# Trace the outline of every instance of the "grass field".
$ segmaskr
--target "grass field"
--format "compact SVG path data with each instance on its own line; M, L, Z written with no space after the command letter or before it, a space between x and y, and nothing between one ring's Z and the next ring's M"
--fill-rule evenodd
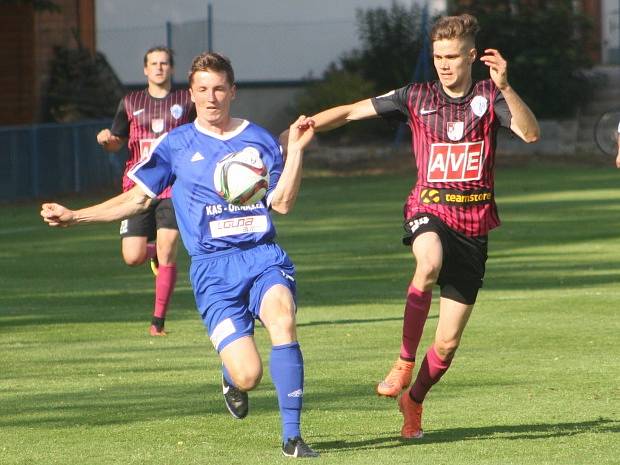
M400 245L401 206L412 179L411 175L306 178L295 213L277 219L281 242L298 266L299 335L306 362L306 391L303 429L305 438L323 454L316 463L357 465L362 464L619 464L620 452L620 174L612 168L534 166L504 169L498 173L497 194L504 225L492 234L485 285L452 368L427 398L424 422L426 437L413 443L399 440L401 418L394 401L377 398L372 389L394 360L399 346L404 293L414 267L408 249ZM260 387L250 395L250 417L234 422L223 406L219 384L219 363L195 311L183 254L177 290L168 317L169 338L148 338L153 281L147 266L131 270L121 263L116 225L99 225L60 231L47 229L38 218L38 203L0 206L0 465L220 464L290 464L279 452L279 424L275 395L267 371ZM428 345L436 323L438 304L434 301L421 349ZM268 340L262 327L256 333L263 354L268 354ZM94 199L68 199L70 206L84 205Z

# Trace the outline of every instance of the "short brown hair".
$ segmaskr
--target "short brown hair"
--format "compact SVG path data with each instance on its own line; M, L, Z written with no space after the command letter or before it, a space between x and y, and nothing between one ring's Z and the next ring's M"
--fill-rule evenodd
M174 54L173 50L167 47L160 45L149 48L145 54L143 59L145 68L147 66L148 60L148 55L154 52L165 52L168 56L168 61L170 66L174 68Z
M445 16L438 19L433 26L430 35L432 42L445 39L470 39L475 45L475 38L480 29L477 19L473 16L469 14L464 14L457 16Z
M192 63L188 77L190 86L192 84L194 73L201 71L207 71L209 70L219 72L224 72L226 75L228 83L232 86L235 82L234 72L230 60L225 56L215 52L204 52L195 57Z

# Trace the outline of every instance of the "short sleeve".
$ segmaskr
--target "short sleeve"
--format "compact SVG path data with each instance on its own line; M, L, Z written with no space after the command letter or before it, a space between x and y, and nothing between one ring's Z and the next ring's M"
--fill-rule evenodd
M498 92L493 105L494 111L499 120L501 126L506 128L510 128L512 119L512 115L508 106L501 92Z
M129 123L124 103L125 99L123 98L119 103L117 110L112 123L111 129L111 133L116 136L120 137L129 138Z
M149 156L144 160L134 166L128 173L128 177L143 189L146 194L153 198L157 197L162 191L174 183L175 177L172 169L171 156L171 150L167 133L158 138Z
M279 180L283 170L284 165L283 152L282 146L274 140L274 144L270 149L268 164L269 172L269 186L265 198L266 206L270 208L272 196L274 190Z
M409 119L408 100L408 96L410 89L410 85L394 90L384 94L370 99L378 115L384 118L391 119L396 119L402 121L406 121Z

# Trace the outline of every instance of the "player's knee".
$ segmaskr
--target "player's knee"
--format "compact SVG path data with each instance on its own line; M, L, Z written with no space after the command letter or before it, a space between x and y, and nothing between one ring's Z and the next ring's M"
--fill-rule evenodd
M436 264L431 262L418 262L415 272L418 277L423 280L427 283L435 283L438 279L441 268L440 264Z
M253 389L258 386L262 378L262 366L256 367L246 367L243 371L235 373L231 373L235 386L244 391L249 391Z
M124 255L123 258L126 265L131 266L139 266L143 264L145 262L146 258L145 256L133 255Z
M459 340L455 339L447 339L443 340L435 340L434 347L437 354L442 360L448 360L453 358L457 349L459 345Z

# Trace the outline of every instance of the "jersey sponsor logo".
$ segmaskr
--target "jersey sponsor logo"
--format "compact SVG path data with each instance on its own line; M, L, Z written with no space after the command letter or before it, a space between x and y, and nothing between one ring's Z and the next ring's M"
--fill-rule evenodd
M209 336L212 343L216 350L217 350L222 341L227 337L235 333L236 329L231 319L228 318L218 323Z
M457 205L462 206L476 204L482 204L489 203L493 198L493 193L490 191L462 191L450 189L429 189L425 188L420 191L420 199L423 204L440 203L446 205Z
M449 139L453 141L457 141L462 139L464 132L464 122L447 122L447 134Z
M456 144L442 143L438 143L432 144L428 164L427 177L427 181L432 182L467 181L478 180L482 177L482 173L484 158L484 141L478 141L476 142L465 142Z
M151 128L153 132L157 134L163 131L164 129L164 119L162 118L156 118L151 120Z
M268 224L267 217L263 215L257 216L249 216L212 221L209 223L211 235L214 238L231 236L248 233L266 232L268 228Z
M133 116L137 116L144 112L146 110L143 108L138 110L137 110L133 112Z
M183 114L183 110L182 106L178 104L174 104L171 108L170 106L170 112L173 117L177 120L180 119Z
M150 156L151 152L154 147L154 143L156 139L142 139L139 141L140 153L140 161L146 160Z
M441 199L440 193L438 189L426 189L426 188L421 190L420 195L420 199L424 204L439 203Z
M420 115L426 115L430 114L438 112L437 111L437 109L426 109L422 108L420 111Z
M192 162L196 162L199 161L204 160L204 156L203 156L198 152L197 152L191 157L190 161Z
M481 117L485 114L488 108L488 102L487 98L483 96L477 95L472 100L470 104L472 111L476 116Z

